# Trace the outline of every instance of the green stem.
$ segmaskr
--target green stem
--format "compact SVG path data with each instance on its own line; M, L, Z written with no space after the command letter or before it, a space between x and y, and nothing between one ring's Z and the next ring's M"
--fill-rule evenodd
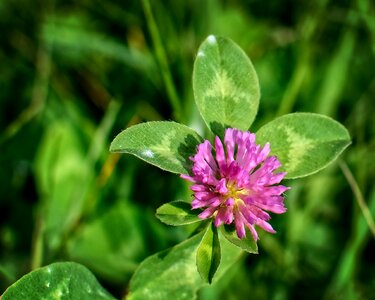
M94 169L96 164L100 159L100 154L104 152L106 147L108 147L106 141L107 141L117 116L120 111L121 107L121 103L117 101L112 99L108 106L100 124L97 129L93 137L88 153L86 163L90 165ZM91 174L93 175L86 179L93 184L88 194L83 193L81 196L83 199L82 201L84 204L80 213L77 217L77 221L84 216L88 215L91 211L96 205L99 197L86 197L89 195L96 194L98 186L94 182L98 180L98 176L94 176L95 172ZM85 196L87 199L85 200Z
M38 50L36 64L38 73L32 96L32 100L30 106L20 115L18 119L9 126L5 137L8 138L16 133L28 122L38 115L44 109L48 96L48 89L50 81L51 71L51 47L45 45L41 45ZM45 208L46 204L44 198L40 202L40 206L37 214L37 218L33 235L31 258L31 269L33 270L42 266L44 251L44 224Z
M310 53L306 50L298 64L297 68L293 75L291 80L281 101L277 114L277 117L291 112L296 101L305 79L309 71L309 67Z
M162 43L158 29L154 18L149 0L142 0L143 9L146 17L147 23L151 36L156 55L161 71L167 94L170 102L174 110L175 117L177 121L181 121L182 117L182 111L180 102L175 88L173 82L171 73L168 62L166 53Z
M299 57L296 68L288 85L285 93L282 99L276 115L280 116L291 112L297 100L298 96L302 89L307 77L309 76L312 53L312 48L313 42L312 40L317 30L318 26L322 26L322 16L325 10L328 0L317 1L318 9L316 12L304 18L302 23L298 27L302 29L300 33L301 39L298 45L297 52L298 57Z
M32 248L31 263L31 270L37 269L37 268L41 267L43 263L44 243L43 239L44 235L44 222L43 218L44 214L39 212L39 214L34 231L33 236ZM45 201L42 201L41 206L41 211L43 211L45 206Z
M323 299L330 299L335 298L334 295L343 294L349 294L354 292L352 283L357 269L360 264L361 254L365 246L366 240L368 237L368 225L365 219L361 217L361 212L356 211L353 220L353 229L337 265L337 269L334 272L332 281L328 287L324 296ZM369 207L370 213L375 213L375 189L373 189L369 198ZM352 297L348 296L347 299L358 298L352 295ZM346 174L351 174L350 172Z
M110 134L110 132L113 126L117 116L120 111L121 107L121 103L113 99L111 99L110 103L109 103L102 120L96 131L94 135L88 152L87 159L89 164L93 165L100 159L100 154L106 151L104 147L107 147L106 141Z
M46 45L41 45L38 50L37 54L36 65L36 76L35 83L33 87L31 101L28 107L20 113L20 115L12 122L5 129L3 133L0 137L0 144L4 142L10 138L15 135L29 122L40 113L43 111L48 95L48 89L51 71L51 67L50 50Z
M341 161L340 160L339 164L342 171L350 186L352 190L356 200L367 223L369 228L370 228L371 232L375 239L375 224L369 209L366 203L359 187L355 179L350 170L345 162Z
M1 277L4 278L8 283L12 283L16 281L17 279L12 273L7 270L4 266L0 265L0 279ZM0 298L1 300L1 295Z

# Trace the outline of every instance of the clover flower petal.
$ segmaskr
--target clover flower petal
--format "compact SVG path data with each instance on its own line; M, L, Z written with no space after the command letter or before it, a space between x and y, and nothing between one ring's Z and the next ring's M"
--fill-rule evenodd
M225 130L224 144L217 135L215 139L215 150L207 139L197 147L197 153L191 159L193 163L191 175L181 175L182 178L194 183L190 188L194 194L194 198L192 202L192 209L204 209L198 216L202 219L212 218L216 227L226 224L234 224L238 237L242 239L246 236L247 227L255 240L259 239L255 226L259 227L268 232L275 233L275 231L269 223L270 216L267 212L282 214L285 210L283 193L290 188L279 184L287 173L275 171L282 165L276 156L269 156L271 146L267 143L263 147L255 143L255 134L237 129L229 128Z

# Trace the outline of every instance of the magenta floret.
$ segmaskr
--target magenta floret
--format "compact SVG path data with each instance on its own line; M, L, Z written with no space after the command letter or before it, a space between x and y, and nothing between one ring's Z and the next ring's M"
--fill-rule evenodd
M242 239L246 236L246 227L249 229L254 239L258 240L258 235L254 227L256 225L269 232L276 233L269 223L270 216L266 211L280 214L285 212L283 193L290 188L279 184L284 177L286 172L275 172L282 165L276 156L269 156L271 146L267 143L263 148L255 143L255 134L230 128L225 131L224 143L216 136L214 150L208 139L198 146L196 155L190 158L193 162L192 175L181 175L181 177L194 183L190 188L194 193L194 198L192 202L192 209L203 209L199 216L201 219L213 218L215 226L234 223L238 237Z

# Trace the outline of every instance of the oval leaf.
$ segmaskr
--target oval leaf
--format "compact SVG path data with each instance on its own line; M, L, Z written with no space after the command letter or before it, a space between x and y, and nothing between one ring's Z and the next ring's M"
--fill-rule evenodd
M208 284L202 280L197 270L196 261L196 252L202 238L203 232L202 232L165 251L156 254L149 257L142 262L130 282L129 293L126 300L163 300L167 299L180 300L185 300L196 299L196 294L197 290ZM214 278L214 282L226 274L228 270L240 257L243 252L237 247L230 243L219 233L219 237L222 253L222 257L220 266Z
M338 122L324 115L309 113L295 113L282 116L263 126L257 133L257 142L261 144L270 143L271 149L271 154L276 155L283 165L279 170L288 172L285 178L297 178L306 176L314 173L322 169L338 157L351 142L349 133L345 127Z
M197 268L203 280L211 284L213 277L217 270L220 264L221 256L221 251L220 246L217 229L212 222L208 227L199 246L197 250L196 259Z
M233 225L223 225L225 226L221 226L221 231L224 237L230 242L245 251L249 253L256 254L258 254L258 249L256 241L255 241L250 232L246 228L246 235L247 236L242 239L240 239L237 235L235 228Z
M192 129L179 123L163 121L161 122L148 122L135 125L121 132L112 142L110 147L110 151L115 152L128 153L136 156L141 159L162 169L168 171L175 173L188 173L190 169L191 163L189 157L195 154L196 146L202 142L202 138Z
M126 300L162 300L166 299L187 300L193 299L198 288L202 286L202 281L196 269L195 260L195 252L202 237L201 233L177 245L172 248L156 254L149 257L141 263L130 282L130 290Z
M203 220L198 217L198 214L201 212L198 210L192 210L191 203L186 202L182 201L175 201L168 203L164 204L157 209L156 214L157 218L164 223L170 225L176 226L181 225L185 225L201 221Z
M145 242L149 237L144 235L144 210L139 206L127 201L118 201L112 205L110 209L95 219L89 222L82 223L79 230L70 236L69 240L65 247L68 257L75 261L83 264L89 268L102 278L115 284L123 284L128 281L138 266L142 258L144 258L149 251L147 247L149 241Z
M196 104L203 118L210 129L216 134L222 136L225 128L232 127L247 131L254 120L258 109L260 93L258 78L255 70L250 60L242 49L232 41L228 39L211 35L203 42L198 51L194 66L193 77L193 87Z
M2 296L2 300L26 299L79 299L86 300L96 299L111 300L115 299L106 291L101 287L93 274L86 268L79 264L71 262L64 262L60 263L55 263L45 267L36 270L24 276L6 290Z

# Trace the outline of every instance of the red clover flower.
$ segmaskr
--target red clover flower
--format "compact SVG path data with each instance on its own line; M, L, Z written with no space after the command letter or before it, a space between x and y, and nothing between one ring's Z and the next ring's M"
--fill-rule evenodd
M267 221L271 218L267 211L280 214L286 211L282 194L290 188L279 184L287 172L273 172L282 165L276 156L269 156L270 148L268 143L263 147L255 143L255 134L245 131L229 128L225 130L224 145L217 135L215 139L215 155L213 155L213 147L207 139L197 147L197 154L189 159L193 160L192 175L181 175L181 177L194 183L190 188L194 193L194 198L192 202L192 209L205 208L199 215L200 219L214 218L214 225L217 227L223 224L230 224L234 222L237 234L240 239L246 236L245 225L250 231L255 240L259 240L258 235L254 227L256 225L269 232L274 233L276 232Z

